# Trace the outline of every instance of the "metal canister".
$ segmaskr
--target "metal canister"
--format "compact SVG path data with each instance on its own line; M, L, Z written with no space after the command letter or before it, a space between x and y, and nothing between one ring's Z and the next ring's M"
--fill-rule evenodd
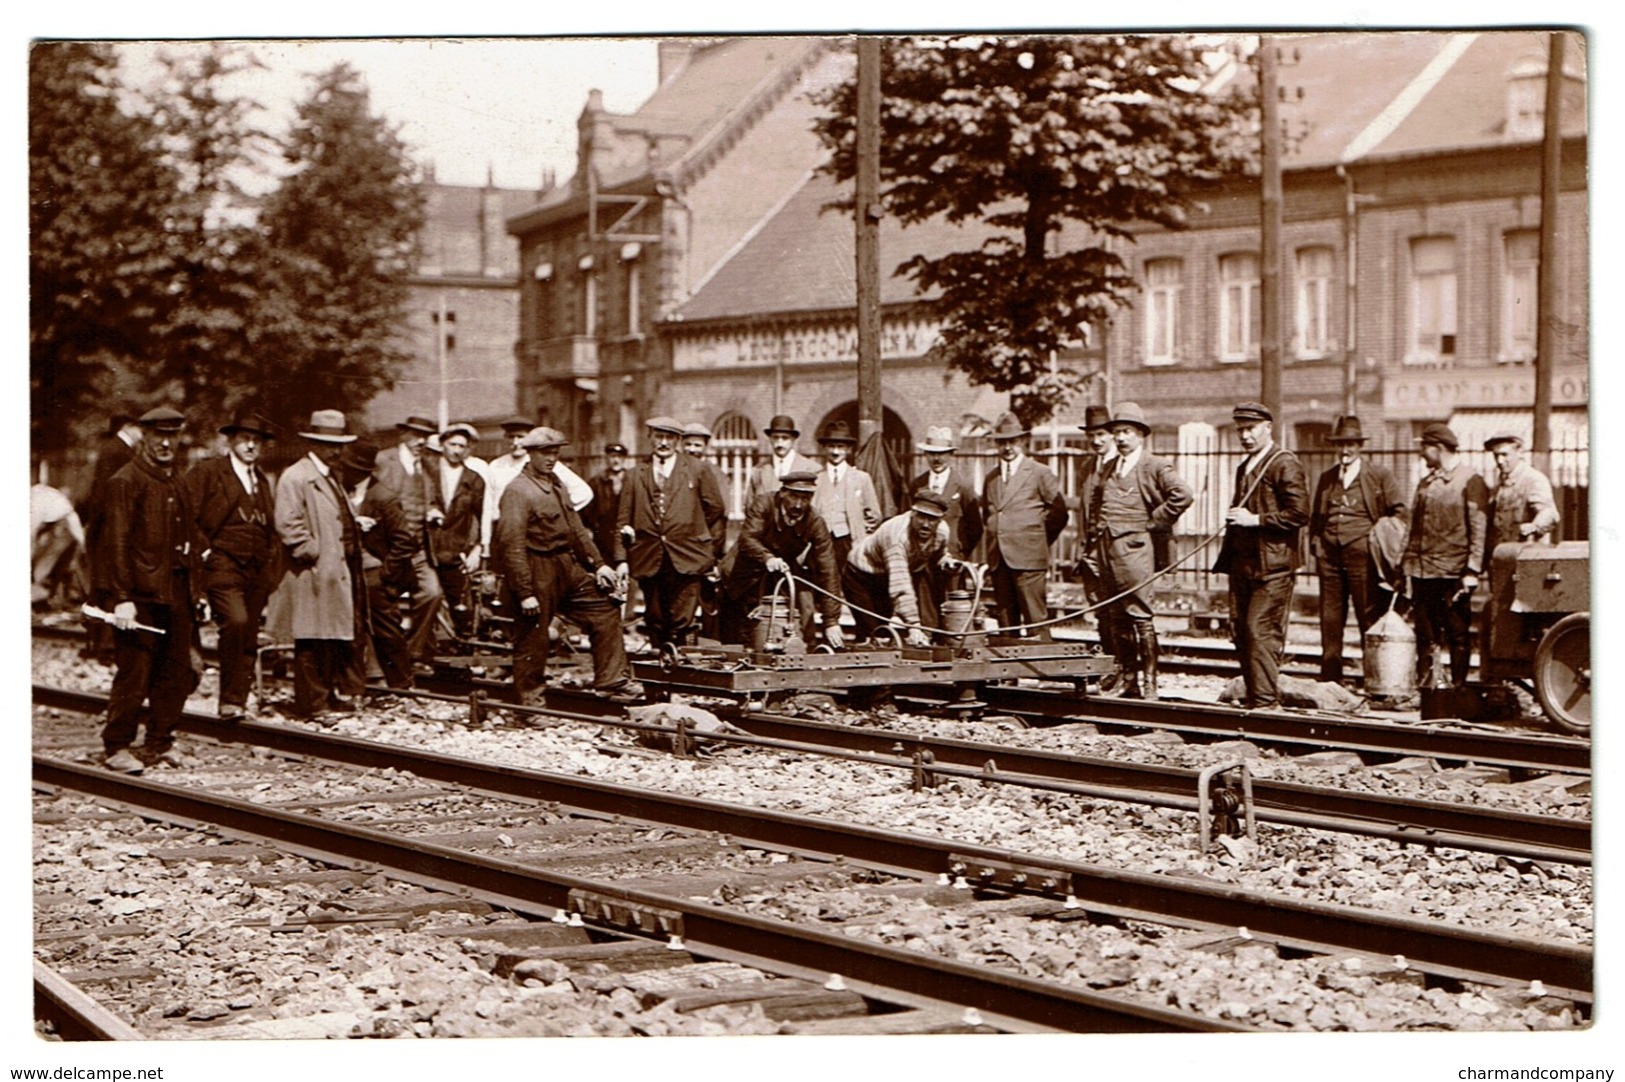
M1415 635L1408 622L1391 609L1368 629L1363 639L1363 662L1364 690L1367 697L1402 699L1415 694L1417 649Z
M793 631L797 630L792 623L792 609L788 598L780 592L762 596L759 605L753 613L755 620L752 637L753 648L758 651L783 651Z
M974 631L975 606L971 592L964 590L951 590L946 593L941 610L943 630L954 633L965 633ZM956 637L950 645L961 648L984 644L985 636L979 633L974 635L966 634Z

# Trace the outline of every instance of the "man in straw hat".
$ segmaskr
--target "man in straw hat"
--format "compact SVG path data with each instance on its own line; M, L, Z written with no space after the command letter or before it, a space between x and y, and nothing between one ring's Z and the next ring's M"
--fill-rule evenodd
M1065 528L1068 512L1056 474L1027 455L1028 431L1011 412L1000 415L991 434L1000 461L984 482L982 501L985 525L984 549L1000 625L1007 629L1043 624L1048 614L1046 587L1051 546ZM1050 638L1048 626L1035 626L1031 634L1042 641Z
M201 544L188 494L174 466L185 416L169 407L156 407L138 419L144 433L134 457L109 479L106 492L105 522L106 596L113 614L115 670L102 732L106 767L119 772L141 773L145 765L181 764L174 747L174 734L187 698L200 681L191 659L198 647L196 621L203 593L198 563ZM143 703L148 706L145 741L140 758L130 751L140 724Z
M1417 674L1419 686L1426 686L1432 674L1435 650L1440 646L1449 647L1451 683L1458 688L1466 683L1470 671L1472 599L1484 570L1489 494L1484 480L1460 456L1457 434L1444 423L1426 424L1419 439L1421 457L1430 470L1418 482L1411 513L1411 526L1402 563L1410 584L1417 643Z
M186 475L186 485L202 538L204 586L218 630L219 686L217 711L220 720L230 722L243 718L252 682L261 620L272 589L275 562L274 489L257 463L264 443L274 436L271 424L257 413L243 412L218 430L228 441L228 453L198 462Z
M772 451L769 459L756 466L751 473L746 496L747 508L757 496L775 491L786 474L791 472L810 471L816 473L819 469L819 463L798 451L795 444L800 432L792 418L786 415L774 415L765 430Z
M284 470L277 481L274 522L290 564L279 590L289 613L294 647L292 715L326 724L333 712L349 712L355 704L344 692L366 615L360 534L339 469L344 449L358 438L347 431L345 414L336 410L316 410L302 436L310 446L307 454Z
M814 611L822 613L824 638L834 650L845 646L840 621L842 602L840 575L828 529L811 506L816 484L816 473L810 470L786 473L776 491L759 495L747 508L737 544L726 559L721 592L721 641L738 645L750 641L754 621L750 615L761 597L775 588L772 576L789 572L818 586L817 591L800 584L793 589L804 642L811 643Z
M944 425L928 427L925 440L915 446L926 462L926 469L914 478L910 491L928 490L942 496L947 502L945 521L949 531L949 554L959 560L967 562L974 560L983 530L981 505L973 486L964 479L952 464L956 446L952 428ZM924 622L931 627L941 627L941 609L955 573L938 569L928 576L927 587L919 597Z
M1242 667L1246 708L1271 709L1280 706L1279 672L1296 569L1299 564L1299 534L1310 516L1306 474L1297 457L1275 443L1272 433L1273 413L1260 402L1242 402L1231 412L1241 446L1248 453L1238 468L1222 547L1212 570L1228 575L1232 632Z
M827 464L818 474L813 507L829 528L834 542L838 564L843 565L854 547L859 544L881 523L880 503L872 477L865 471L851 464L850 458L857 442L844 420L829 424L818 440Z
M1309 524L1311 545L1318 566L1321 650L1320 680L1330 682L1342 681L1346 613L1351 603L1361 637L1382 614L1386 603L1380 590L1381 579L1373 557L1373 530L1383 517L1394 517L1403 525L1408 509L1396 479L1386 467L1361 455L1365 439L1358 416L1340 415L1327 441L1339 451L1339 462L1323 472L1316 485Z
M1139 404L1125 401L1117 407L1107 427L1118 453L1089 490L1092 503L1088 513L1100 576L1098 587L1103 597L1119 597L1105 609L1120 671L1125 674L1123 697L1158 699L1159 646L1153 619L1151 579L1156 574L1152 530L1168 530L1194 501L1192 490L1167 460L1151 454L1144 444L1151 430Z
M513 670L515 690L522 705L545 706L546 664L550 650L550 625L555 614L562 615L586 630L593 660L594 690L615 702L631 702L641 697L642 689L632 681L622 638L619 601L614 595L620 577L600 552L553 469L566 437L555 429L540 426L532 429L520 442L530 456L530 464L503 492L497 549L505 582L514 603L516 637Z

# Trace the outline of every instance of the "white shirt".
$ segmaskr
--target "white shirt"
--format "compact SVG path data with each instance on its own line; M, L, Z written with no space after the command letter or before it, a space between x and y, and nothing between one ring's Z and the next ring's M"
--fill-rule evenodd
M663 459L656 456L652 463L654 474L663 485L670 477L675 465L676 455L674 454Z
M944 469L940 471L928 471L928 484L931 491L940 495L944 490L951 470Z
M408 476L415 476L417 471L417 459L411 452L406 443L401 443L398 447L398 455Z
M1016 456L1007 462L1001 462L1001 472L1003 481L1007 484L1011 481L1016 470L1022 462L1025 456L1019 451Z
M1115 473L1118 478L1126 476L1136 467L1144 447L1136 449L1127 455L1116 456L1117 464Z
M1348 488L1352 486L1359 476L1361 464L1360 460L1358 458L1341 470L1341 480L1344 488Z
M845 466L844 464L837 465L833 464L828 467L831 481L833 485L838 486L842 483Z
M1268 455L1273 447L1273 439L1270 442L1262 446L1245 460L1243 472L1244 477L1251 473Z
M441 493L449 505L464 470L464 466L451 466L449 462L442 458L440 466Z
M251 496L256 495L257 485L254 479L251 468L234 455L229 453L227 455L234 472L247 493Z

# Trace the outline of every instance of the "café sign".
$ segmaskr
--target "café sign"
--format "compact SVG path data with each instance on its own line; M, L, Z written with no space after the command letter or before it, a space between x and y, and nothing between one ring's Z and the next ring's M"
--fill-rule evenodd
M838 323L762 328L723 329L676 337L673 342L673 368L679 371L717 370L759 366L842 363L857 363L857 332L855 323L842 321ZM916 318L885 321L881 333L881 360L914 359L926 353L939 337L940 321Z
M1534 405L1534 372L1531 367L1476 371L1451 370L1388 374L1383 381L1383 409L1388 419L1423 419L1447 417L1459 409L1529 409ZM1585 406L1588 401L1588 382L1586 369L1561 369L1554 373L1552 381L1552 405L1557 406Z

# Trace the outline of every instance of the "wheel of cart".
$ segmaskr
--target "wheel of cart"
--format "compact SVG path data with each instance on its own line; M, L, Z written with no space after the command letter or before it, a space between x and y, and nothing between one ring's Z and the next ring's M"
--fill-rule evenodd
M1575 612L1564 617L1547 630L1541 639L1535 655L1533 677L1537 698L1552 723L1572 732L1589 735L1591 727L1591 669L1589 612Z

